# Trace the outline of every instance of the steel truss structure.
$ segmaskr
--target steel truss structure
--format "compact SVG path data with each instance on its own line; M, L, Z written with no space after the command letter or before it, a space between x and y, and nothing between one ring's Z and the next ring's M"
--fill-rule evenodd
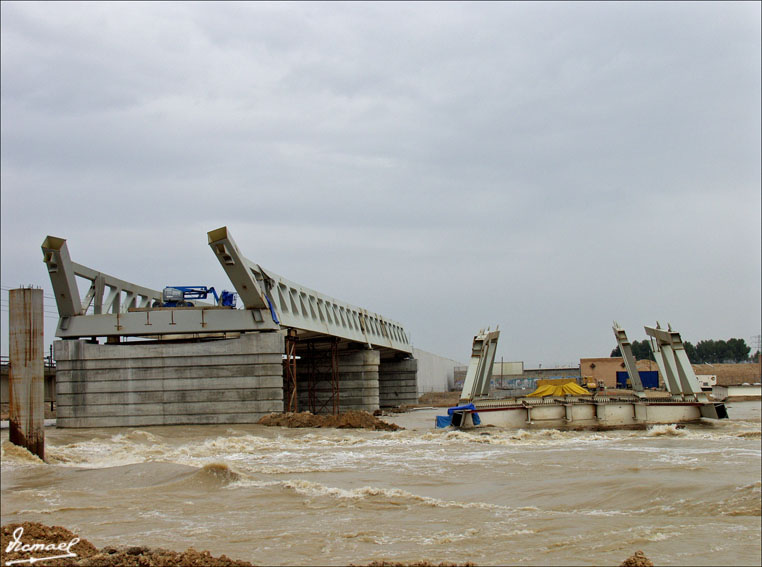
M370 348L381 348L411 354L412 350L406 331L399 323L292 282L251 262L241 252L226 226L207 233L208 243L244 304L243 310L198 303L193 307L161 307L161 292L125 281L72 261L65 239L49 236L42 243L43 259L47 266L59 313L59 323L56 334L59 338L120 337L216 336L222 333L297 329L301 338L327 336L366 345ZM84 299L80 299L76 277L89 280L90 285Z

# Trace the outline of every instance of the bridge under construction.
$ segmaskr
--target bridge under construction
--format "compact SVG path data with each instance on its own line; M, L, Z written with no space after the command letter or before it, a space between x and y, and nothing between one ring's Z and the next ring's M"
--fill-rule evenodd
M58 427L86 427L255 422L262 416L272 412L309 410L315 413L336 413L350 409L373 410L383 406L396 406L417 401L417 365L407 333L400 323L295 283L256 264L244 256L226 226L208 232L208 243L243 304L239 307L203 302L167 302L163 292L130 282L72 261L65 238L47 236L41 247L54 292L59 316L55 344Z

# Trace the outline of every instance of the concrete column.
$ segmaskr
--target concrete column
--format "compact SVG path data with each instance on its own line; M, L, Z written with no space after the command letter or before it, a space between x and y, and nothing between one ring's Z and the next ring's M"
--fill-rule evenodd
M9 383L9 441L23 447L44 460L44 356L43 289L16 289L9 291L9 355L10 360Z
M380 353L375 350L340 351L338 355L339 379L339 411L360 410L372 412L379 408L379 375ZM315 384L315 410L319 413L332 413L332 399L330 355L315 353L318 380ZM309 371L311 362L308 358L309 353L299 352L301 359L297 361L297 373L300 411L310 410L309 387Z
M417 375L418 361L412 358L403 360L381 361L379 368L379 401L381 407L398 407L402 405L412 405L418 402L417 385Z

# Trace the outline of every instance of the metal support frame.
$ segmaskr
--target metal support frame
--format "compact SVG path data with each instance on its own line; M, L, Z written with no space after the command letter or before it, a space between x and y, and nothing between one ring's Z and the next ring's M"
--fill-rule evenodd
M657 327L644 327L647 334L651 339L651 347L660 370L669 391L674 395L695 397L697 401L704 402L708 401L706 394L702 392L700 385L692 368L679 333L672 330L669 324L667 330L662 329L657 321Z
M472 348L472 354L460 398L460 403L469 402L475 399L488 396L499 334L499 330L491 331L482 329L474 338Z
M308 372L307 376L308 384L308 398L309 410L314 414L321 413L331 402L333 415L339 415L340 396L338 353L338 339L332 338L330 342L330 348L326 350L317 349L314 341L308 344ZM318 394L330 392L330 396L326 397L322 401L318 399ZM331 388L320 388L317 384L328 381ZM328 372L321 371L321 367L328 367Z
M298 341L297 331L294 329L289 329L285 338L285 356L283 360L283 384L284 406L284 412L298 412L298 399L296 357L296 344Z
M613 326L613 331L619 347L627 371L631 381L633 391L638 398L645 399L645 392L640 378L635 359L632 352L631 344L628 339L626 333L615 320Z

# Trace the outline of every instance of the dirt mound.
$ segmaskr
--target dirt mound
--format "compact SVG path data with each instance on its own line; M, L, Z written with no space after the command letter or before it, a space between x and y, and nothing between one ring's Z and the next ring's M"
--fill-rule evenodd
M185 567L210 567L214 566L233 567L253 567L249 562L231 559L226 556L213 557L208 551L199 552L191 548L183 552L176 552L158 548L154 549L146 547L105 547L99 551L93 544L60 526L47 526L41 523L25 522L10 524L2 527L0 534L0 564L5 565L10 561L25 560L27 564L40 563L48 567L120 567L145 566L168 567L172 566ZM45 558L67 554L67 548L77 556L41 561ZM9 552L5 550L15 541L21 542ZM21 545L32 546L37 544L41 547L20 549ZM66 545L78 538L79 542L68 547ZM20 526L24 531L13 534Z
M652 561L648 559L642 551L636 551L634 554L621 563L620 567L653 567L654 565Z
M433 563L425 560L409 562L400 562L381 560L383 561L374 561L368 564L368 567L475 567L475 564L470 562L462 563L449 563L451 562Z
M155 549L144 547L106 547L97 554L79 561L76 565L80 567L142 567L146 566L157 567L207 567L216 566L231 567L235 566L244 567L253 567L250 562L231 559L224 555L217 557L212 556L208 551L199 552L192 548L182 552L177 552L159 548Z
M24 522L8 524L2 527L0 533L0 564L5 565L10 561L29 559L33 556L39 558L49 557L67 554L67 549L76 554L76 557L58 559L42 562L47 566L77 565L77 561L94 555L98 552L97 548L91 543L61 526L47 526L43 524L34 522ZM20 549L22 545L34 546L36 543L39 547L33 549L28 547L26 551ZM6 551L14 541L20 542L7 552ZM67 548L68 544L78 538L79 541ZM20 532L15 531L22 528Z
M295 428L347 428L392 431L403 429L395 424L385 422L365 411L348 411L337 416L329 415L316 415L309 412L289 413L272 413L261 418L258 423L262 425L273 426L279 426Z

